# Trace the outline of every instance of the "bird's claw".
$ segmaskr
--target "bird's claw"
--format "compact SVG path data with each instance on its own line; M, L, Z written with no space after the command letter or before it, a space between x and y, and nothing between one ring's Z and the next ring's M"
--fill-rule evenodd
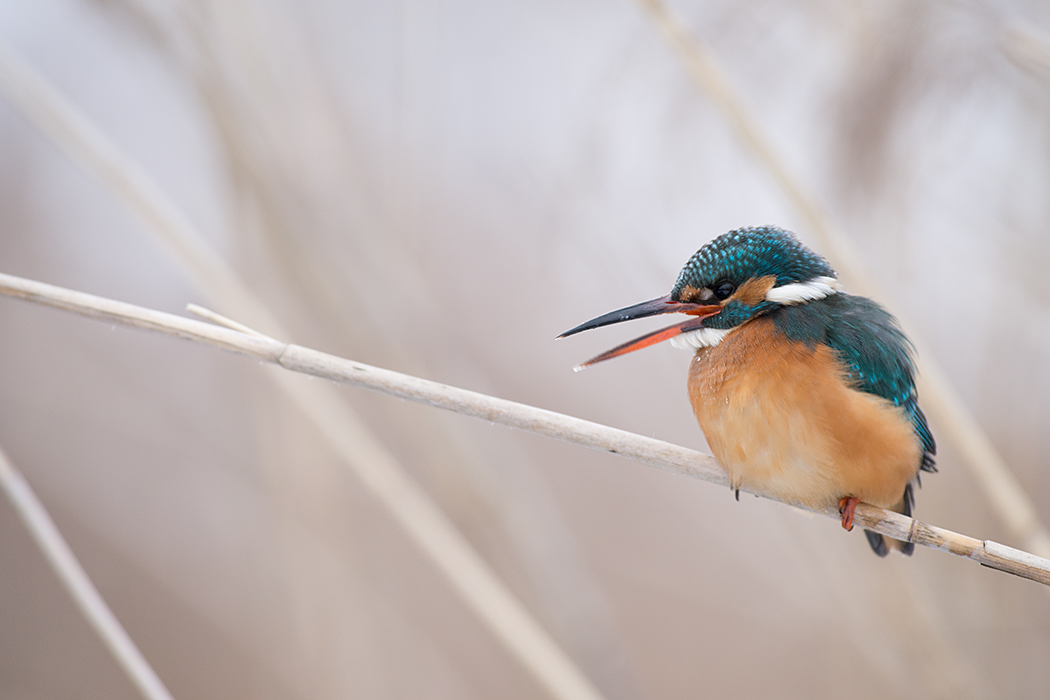
M859 502L858 498L851 496L840 498L839 505L839 511L841 515L841 523L843 528L848 531L852 531L854 512L856 507Z

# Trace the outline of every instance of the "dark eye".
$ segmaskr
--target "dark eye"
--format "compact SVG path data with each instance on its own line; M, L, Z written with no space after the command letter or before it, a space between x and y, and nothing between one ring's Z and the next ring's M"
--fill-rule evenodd
M736 288L733 283L727 281L723 281L713 286L714 296L720 300L724 300L733 294Z

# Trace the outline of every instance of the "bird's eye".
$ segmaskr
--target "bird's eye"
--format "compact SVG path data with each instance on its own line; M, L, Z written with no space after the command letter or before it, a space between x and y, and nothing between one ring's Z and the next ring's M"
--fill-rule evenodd
M724 300L733 294L736 288L734 284L726 280L715 285L713 289L714 291L714 295L720 300Z

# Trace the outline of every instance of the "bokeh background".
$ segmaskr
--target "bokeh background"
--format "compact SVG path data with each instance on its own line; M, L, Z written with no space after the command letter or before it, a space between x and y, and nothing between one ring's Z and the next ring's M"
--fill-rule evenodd
M666 293L687 256L720 232L744 225L779 223L816 245L808 223L686 68L640 2L157 0L0 1L0 42L36 69L148 175L260 296L300 344L706 450L686 402L686 353L662 346L574 375L571 366L639 330L603 330L555 343L556 334L599 313ZM0 298L0 444L33 484L104 596L176 698L543 698L547 693L492 636L254 360ZM834 522L609 456L359 390L339 391L608 698L1045 698L1050 684L1050 596L1044 587L921 547L911 559L873 557L859 530L847 535ZM942 367L1046 520L1050 520L1050 45L1050 4L1037 2L711 0L669 6L707 50L791 171L857 252L885 303ZM188 301L216 307L137 215L107 186L42 135L8 99L0 99L0 270L180 314ZM132 698L136 693L69 600L6 501L0 504L0 698ZM941 439L939 466L918 495L919 518L969 535L1017 545L952 443Z

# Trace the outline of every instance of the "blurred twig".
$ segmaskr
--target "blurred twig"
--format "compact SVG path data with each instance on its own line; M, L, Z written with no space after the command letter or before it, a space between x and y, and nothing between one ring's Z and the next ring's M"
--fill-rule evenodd
M172 700L172 696L100 595L44 507L22 475L9 460L0 448L0 484L18 515L90 625L144 698L148 700Z
M502 581L484 559L333 387L318 383L292 382L286 373L276 373L277 386L309 417L365 486L437 568L460 597L504 646L553 696L567 700L599 700L603 696L585 674ZM148 224L148 228L211 300L250 325L270 333L287 337L279 322L226 263L208 245L185 216L142 170L30 68L0 45L0 91L42 131L98 176ZM264 356L275 341L250 334L253 355ZM238 332L226 346L221 338L212 343L242 352L239 343L246 335ZM123 312L134 315L148 311L123 304ZM176 336L194 337L194 332L175 331Z
M722 111L748 147L786 195L833 264L857 293L878 298L877 287L847 240L834 229L826 212L791 172L742 100L733 89L711 51L670 12L662 0L639 0L669 43L683 61L698 85ZM1040 520L1037 509L1018 480L952 386L946 375L927 348L913 333L912 337L920 362L919 387L926 411L955 446L968 467L980 482L992 505L1012 535L1024 548L1050 558L1050 532ZM1050 49L1030 31L1023 33L1015 31L1005 36L1025 59L1046 71L1050 65Z
M999 43L1004 52L1014 63L1027 70L1035 72L1045 79L1050 78L1050 35L1045 31L1029 23L1020 21L1014 21L1003 26L999 34Z
M151 330L248 355L293 371L365 388L615 454L666 470L726 486L728 482L725 472L711 456L665 442L528 405L517 403L360 363L257 334L251 334L0 273L0 294L16 297L127 326ZM1050 560L993 542L975 539L863 503L857 508L855 521L863 527L889 536L965 557L989 567L1050 585ZM479 565L473 552L457 551L446 563L469 571ZM426 529L430 517L441 517L435 512L405 525L410 528L425 528L413 533L422 538L439 537ZM481 586L476 594L494 597L493 605L501 606L502 591ZM392 480L386 488L405 487L388 476L376 473L367 478ZM332 422L333 430L346 430L335 418ZM838 519L838 511L830 510L822 514ZM449 571L450 578L463 574Z

